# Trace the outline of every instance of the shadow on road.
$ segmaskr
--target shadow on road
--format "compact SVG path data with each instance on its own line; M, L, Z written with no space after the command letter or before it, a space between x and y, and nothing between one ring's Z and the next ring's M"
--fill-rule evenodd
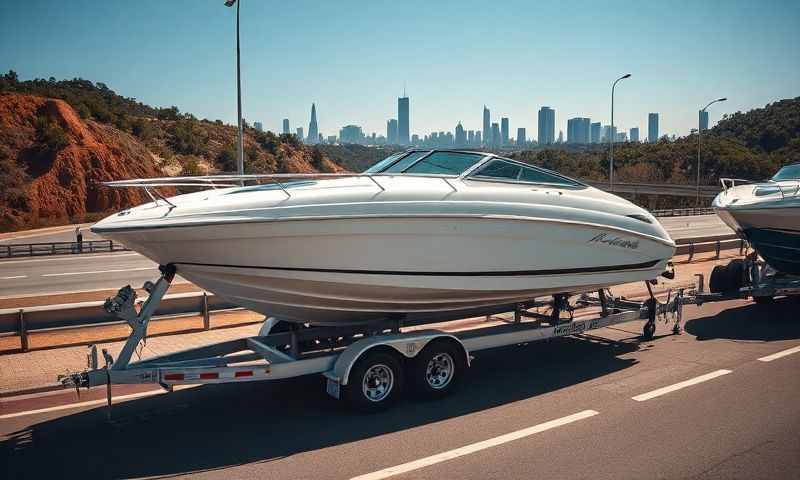
M325 394L321 375L282 381L207 386L124 403L114 407L114 421L107 423L103 408L45 421L14 433L2 445L9 458L10 478L42 477L115 478L184 474L256 462L265 462L300 453L360 440L464 415L539 395L603 376L630 367L636 360L618 358L639 348L636 342L600 342L574 338L564 338L545 343L480 352L459 391L446 399L430 402L407 400L389 411L374 416L351 413Z
M800 303L798 297L776 299L773 303L760 305L753 303L734 308L728 308L712 315L686 321L685 330L699 340L722 339L768 341L784 340L800 338Z

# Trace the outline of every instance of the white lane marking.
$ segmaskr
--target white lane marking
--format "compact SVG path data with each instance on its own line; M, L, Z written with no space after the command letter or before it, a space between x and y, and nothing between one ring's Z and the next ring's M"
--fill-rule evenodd
M354 477L350 480L378 480L405 473L439 463L450 460L509 442L520 439L554 428L597 415L600 413L593 410L586 410L574 414L486 440L424 458L374 472Z
M632 397L633 400L638 401L645 401L675 391L697 384L725 375L733 372L730 370L721 369L716 371L681 382Z
M0 280L5 280L16 279L27 278L27 275L19 275L15 276L12 276L0 277Z
M142 256L137 253L119 253L117 254L106 254L102 255L84 254L71 254L57 255L49 258L41 259L11 260L0 260L0 267L7 264L26 263L51 262L57 261L76 260L89 260L101 258L116 258L128 256Z
M107 273L128 272L148 270L153 270L157 267L143 267L139 268L117 269L100 270L96 271L73 272L44 274L40 275L43 277L68 276L75 275L96 274Z
M758 360L764 362L768 362L796 353L800 352L800 346L792 348L775 353L764 357L758 358Z
M33 410L0 415L0 419L5 419L58 411L107 404L107 399L99 399L95 400L61 405ZM112 398L112 403L117 403L138 398L163 394L168 392L162 389L117 396ZM173 387L175 391L200 386L198 385L181 385Z

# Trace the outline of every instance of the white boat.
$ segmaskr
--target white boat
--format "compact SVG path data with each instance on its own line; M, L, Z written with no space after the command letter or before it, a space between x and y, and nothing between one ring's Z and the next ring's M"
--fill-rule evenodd
M720 218L743 238L747 240L764 260L777 271L790 274L800 274L800 162L782 167L768 182L756 183L734 179L722 179L723 191L713 200L713 207Z
M109 182L110 186L147 188L148 193L163 185L191 185L259 179L275 183L212 189L163 199L114 214L91 227L94 233L120 242L160 264L175 264L178 274L207 290L257 312L291 322L330 325L366 322L394 317L418 321L440 321L477 313L511 310L514 305L547 295L576 293L629 282L654 279L664 271L676 245L652 214L625 200L556 173L486 153L443 150L410 150L387 158L361 174L337 174L189 177Z

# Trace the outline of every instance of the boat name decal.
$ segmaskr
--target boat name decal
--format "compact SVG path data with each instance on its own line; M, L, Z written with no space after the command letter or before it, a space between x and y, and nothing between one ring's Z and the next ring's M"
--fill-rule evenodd
M600 243L612 246L615 246L634 250L638 249L639 244L639 240L631 240L611 235L607 233L602 233L595 236L586 243Z

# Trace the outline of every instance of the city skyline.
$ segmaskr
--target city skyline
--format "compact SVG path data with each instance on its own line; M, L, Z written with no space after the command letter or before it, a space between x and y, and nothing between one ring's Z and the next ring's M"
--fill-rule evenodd
M320 112L318 131L334 133L348 123L359 123L366 132L382 132L387 118L396 118L396 102L405 83L414 102L410 133L450 130L459 118L465 129L482 130L474 114L485 102L500 117L511 119L511 131L522 126L534 137L539 105L552 105L556 110L556 122L563 130L568 118L583 117L610 124L610 84L623 73L633 74L616 90L615 125L644 127L648 111L661 112L660 131L686 136L699 123L697 111L711 99L726 95L729 101L709 108L709 128L725 113L749 110L800 93L800 62L788 61L800 39L796 26L800 17L800 3L782 2L770 8L747 2L701 2L688 11L684 4L644 4L634 8L600 9L588 2L566 15L560 4L507 3L488 19L463 3L429 5L409 1L408 8L427 12L410 23L392 16L390 6L366 2L343 10L332 4L309 6L302 2L283 5L269 28L261 28L263 20L277 14L269 5L250 1L241 7L243 117L261 121L265 130L281 131L283 117L294 125L308 126L308 105L315 101ZM116 3L31 1L19 9L12 1L0 4L0 67L17 71L21 79L81 77L106 84L116 92L154 106L176 106L199 117L236 124L235 51L235 12L216 1L168 2L145 1ZM304 56L292 55L270 58L282 51L304 51ZM450 52L431 63L430 51ZM474 55L482 55L481 69L472 68ZM625 49L626 56L608 48L609 43ZM566 53L581 51L580 63ZM531 20L548 18L531 29ZM41 42L19 42L28 36ZM500 35L486 35L495 26ZM161 41L168 33L174 42ZM601 35L605 42L592 42Z

